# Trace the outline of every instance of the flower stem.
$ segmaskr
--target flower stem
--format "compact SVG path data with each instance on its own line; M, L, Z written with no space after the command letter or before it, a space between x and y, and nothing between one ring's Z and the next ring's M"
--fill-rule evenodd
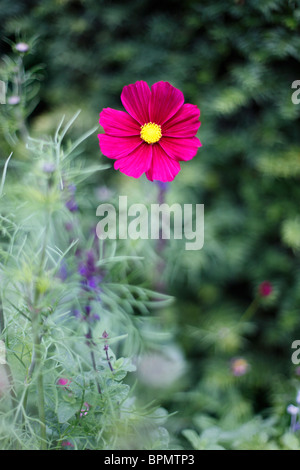
M4 367L9 383L9 392L11 397L12 403L16 403L17 402L17 398L15 390L14 382L12 372L10 366L8 362L5 362ZM5 322L3 310L2 299L0 296L0 338L2 334L2 333L5 329Z
M259 305L258 299L259 298L255 297L240 319L240 322L243 321L249 320L255 313L256 312Z
M21 100L23 94L24 74L25 76L24 70L23 61L21 57L19 57L17 64L18 64L16 77L15 78L15 82L17 90L17 93ZM18 107L18 112L17 114L19 130L22 140L26 143L28 139L28 132L24 116L24 112L22 112L20 107Z
M33 337L33 350L32 361L28 373L27 379L32 377L32 376L35 371L36 377L38 414L40 423L40 446L41 450L46 450L47 446L46 433L45 412L43 376L42 364L43 366L42 357L41 330L40 310L38 305L40 294L38 287L38 281L36 282L31 310L32 329ZM43 272L45 262L47 242L50 222L50 215L47 214L46 226L42 250L38 272L37 281Z
M156 248L157 254L159 258L157 264L156 269L157 271L155 284L155 288L157 291L164 292L166 289L165 281L163 279L163 275L165 267L164 251L166 245L166 241L163 237L163 230L164 220L162 220L162 224L160 228L159 237ZM165 203L166 187L164 183L156 185L158 186L158 194L157 198L158 200L158 204L161 205Z
M39 312L35 311L32 316L33 337L34 353L36 373L37 397L38 401L37 403L38 407L38 411L40 423L40 438L41 450L46 450L47 447L46 442L46 431L45 416L44 393L43 377L42 364L42 355L41 342L40 331Z
M93 344L92 331L90 327L87 335L88 341L87 343L90 348L90 352L93 369L95 373L97 373L97 369L96 364L94 352L92 348ZM97 389L99 394L102 394L101 388L98 380L97 377L95 378Z

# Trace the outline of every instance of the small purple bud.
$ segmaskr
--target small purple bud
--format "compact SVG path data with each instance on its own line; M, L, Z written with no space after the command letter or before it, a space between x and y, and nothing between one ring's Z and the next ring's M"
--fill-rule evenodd
M76 191L76 186L73 184L69 184L68 186L68 190L74 195Z
M73 229L73 224L70 222L66 222L65 225L65 229L68 231L72 231Z
M98 314L94 314L90 316L89 315L88 322L89 324L93 324L100 320L100 316Z
M78 269L78 273L82 276L87 276L88 272L88 271L85 265L81 264Z
M74 309L72 312L72 313L74 317L79 319L81 318L81 314L78 309Z
M90 289L94 289L96 288L98 284L95 278L93 277L91 277L91 278L87 280L87 283L88 287L92 288Z
M42 170L46 173L53 173L55 171L56 167L54 163L52 162L45 162L43 165Z
M90 305L86 305L84 309L85 309L85 312L87 316L89 316L91 312L91 306Z
M102 337L106 339L106 337L107 339L109 335L108 334L105 330L102 335Z
M66 202L66 204L65 204L67 209L71 212L76 212L78 210L78 206L76 202L72 197L71 199Z
M67 267L65 263L62 263L60 267L58 276L62 281L66 280L68 276L68 272Z

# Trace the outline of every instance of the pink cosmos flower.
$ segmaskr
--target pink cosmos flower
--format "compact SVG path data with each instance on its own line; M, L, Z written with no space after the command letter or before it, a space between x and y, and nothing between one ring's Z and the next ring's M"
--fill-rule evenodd
M199 119L200 111L196 105L184 103L184 97L182 92L174 87L170 83L161 81L152 85L151 90L145 81L139 81L124 87L121 96L122 103L127 112L105 107L100 114L100 124L106 133L98 135L100 147L103 154L109 158L115 159L114 168L131 177L138 178L144 173L150 181L157 180L163 182L168 182L173 180L180 170L180 161L186 161L192 159L201 145L199 139L195 136L200 125Z

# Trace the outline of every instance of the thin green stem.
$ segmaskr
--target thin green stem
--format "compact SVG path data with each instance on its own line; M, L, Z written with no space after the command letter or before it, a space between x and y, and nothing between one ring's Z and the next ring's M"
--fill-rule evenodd
M41 450L46 450L47 446L46 432L45 411L44 391L43 374L42 366L43 364L42 357L43 359L41 337L41 323L40 310L38 306L40 295L38 284L39 279L43 271L46 257L46 251L50 220L49 214L47 214L46 226L42 250L33 297L33 301L31 309L31 314L33 338L33 349L32 360L28 371L27 380L30 380L34 372L36 375L36 380L38 403L37 402L40 425ZM27 399L27 393L24 399L24 404L26 407Z
M25 75L22 57L19 57L18 62L18 69L15 80L16 82L17 93L21 100L24 93L24 87L23 87L25 79L24 76ZM17 114L19 129L23 142L27 142L28 138L28 132L24 116L24 111L22 112L20 107L18 107L18 112Z
M97 369L96 365L95 356L93 349L92 350L93 344L92 332L91 328L89 328L87 336L89 339L88 338L88 343L90 348L90 352L93 369L96 374L97 374ZM98 380L97 377L95 379L98 392L100 394L102 393L100 385Z
M36 375L36 379L38 402L38 410L40 423L40 427L41 435L40 434L41 442L41 450L46 450L47 446L46 433L45 414L44 393L43 375L42 364L42 351L41 344L40 327L39 312L33 312L32 318L33 332L33 340L35 360Z
M243 321L249 320L256 312L259 306L259 301L258 297L255 297L240 319L240 322Z
M165 282L163 279L163 275L165 268L166 263L165 261L164 252L166 245L166 241L163 237L164 214L162 217L162 224L159 231L159 237L156 248L157 254L159 258L157 264L156 271L157 269L157 277L155 281L155 289L160 292L165 292L166 288ZM165 203L166 195L166 188L164 185L158 184L158 204L161 205Z
M13 377L12 372L10 366L8 362L4 363L4 368L6 372L10 387L9 386L10 391L10 395L11 397L12 403L16 403L16 395ZM0 338L5 329L5 320L3 310L3 306L1 296L0 299Z

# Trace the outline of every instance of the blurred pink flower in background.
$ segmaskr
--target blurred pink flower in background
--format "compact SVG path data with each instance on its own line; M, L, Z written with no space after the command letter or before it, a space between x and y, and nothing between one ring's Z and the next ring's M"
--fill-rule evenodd
M200 111L196 105L184 103L184 97L182 92L167 82L160 81L152 85L151 90L145 81L137 81L136 83L125 86L121 94L121 102L128 113L105 107L100 114L100 124L106 133L98 135L100 147L103 154L109 158L115 159L114 168L131 177L138 178L144 173L150 181L157 180L163 182L168 182L173 180L180 170L180 161L186 161L192 159L201 145L199 139L195 136L200 125L199 119Z
M80 417L87 415L88 412L90 408L90 405L86 402L84 402L83 407L81 410Z
M74 448L74 445L69 441L63 441L61 445L62 445L63 448L68 449Z
M231 360L231 371L233 375L237 377L245 375L248 372L249 368L249 363L243 358L236 358Z
M57 382L57 384L64 387L68 387L70 385L71 381L69 379L65 378L59 378Z
M263 281L259 286L258 291L259 289L259 293L262 297L266 297L268 296L272 293L273 289L272 284L268 281Z

